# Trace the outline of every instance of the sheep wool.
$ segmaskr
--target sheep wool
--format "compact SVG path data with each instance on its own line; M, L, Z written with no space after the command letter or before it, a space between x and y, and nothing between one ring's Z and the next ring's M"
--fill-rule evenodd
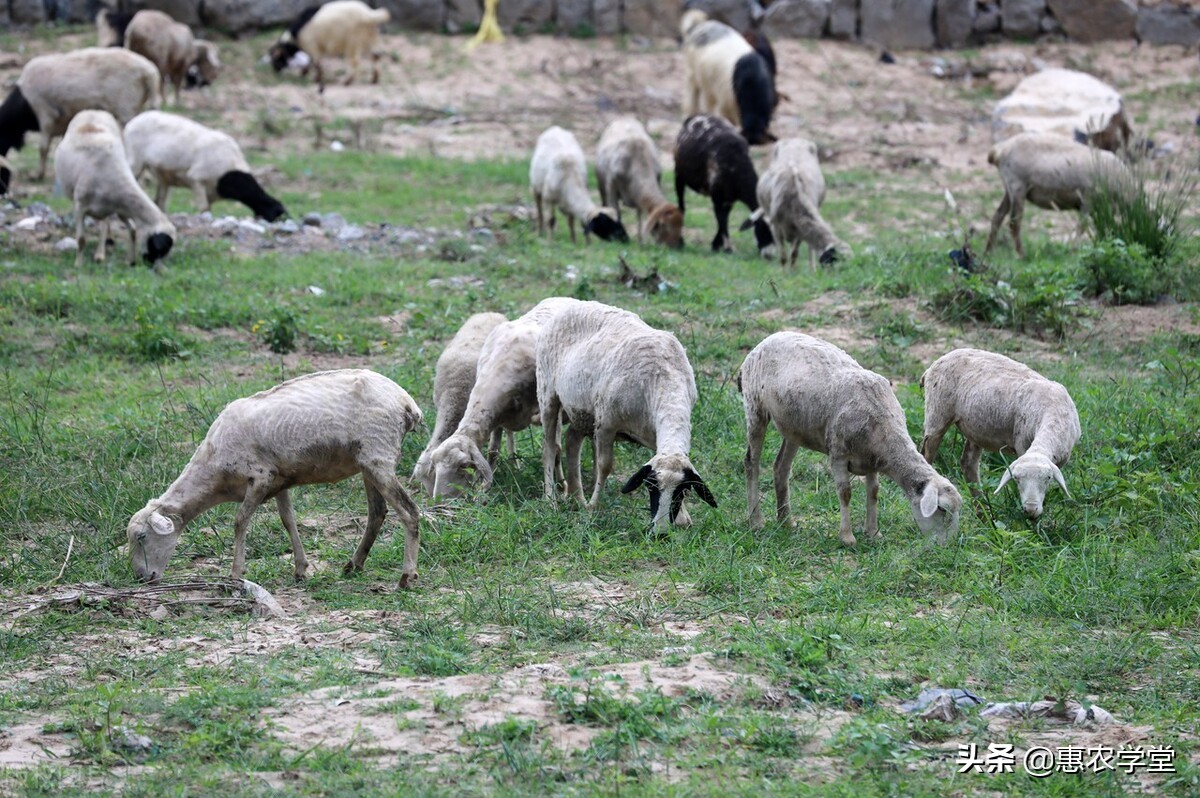
M657 148L642 124L635 117L619 117L610 123L603 133L597 147L596 170L602 205L614 207L619 222L621 203L636 208L638 224L638 241L643 241L643 214L646 218L645 229L656 242L672 248L682 247L683 214L678 207L666 201L661 189L661 167Z
M368 57L372 63L372 84L379 81L378 56L374 51L378 41L380 26L391 20L387 9L373 9L360 0L333 0L324 4L305 8L267 54L275 71L283 71L302 51L312 60L302 68L305 75L310 67L315 69L319 92L324 93L325 85L322 59L328 57L346 58L350 63L350 73L345 82L349 86L358 75L360 60Z
M731 27L711 19L702 11L694 9L686 12L681 19L681 32L685 55L685 87L682 108L685 117L703 113L719 115L741 128L741 133L750 145L771 143L776 139L769 131L771 117L778 101L774 86L775 81L773 65L744 37Z
M574 135L559 126L552 126L542 133L537 140L530 167L530 181L537 211L538 233L551 237L556 224L556 209L561 208L566 216L572 242L576 242L575 224L578 219L583 229L586 244L591 233L604 240L628 242L628 237L615 209L597 206L592 200L587 188L587 166L583 151ZM545 206L548 206L549 220L545 219Z
M825 197L825 183L819 164L816 145L810 140L797 137L777 142L773 147L770 165L758 180L756 194L762 212L778 245L781 265L794 267L801 243L808 245L810 267L815 271L818 257L822 265L829 265L848 252L848 247L837 238L818 210Z

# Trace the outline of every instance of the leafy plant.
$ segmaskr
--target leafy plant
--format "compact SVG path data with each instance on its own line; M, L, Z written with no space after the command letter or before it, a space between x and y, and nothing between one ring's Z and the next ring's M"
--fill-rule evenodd
M1162 263L1171 261L1181 243L1188 234L1188 225L1183 214L1194 205L1197 193L1197 172L1193 169L1155 181L1146 167L1139 165L1126 175L1101 172L1087 198L1086 218L1093 241L1097 243L1120 241L1141 247L1152 260Z
M1128 243L1119 237L1097 241L1084 252L1081 261L1083 269L1083 291L1089 296L1108 296L1114 304L1152 304L1165 294L1176 294L1183 287L1185 268L1182 263L1156 257L1141 243Z
M135 354L146 361L154 361L172 359L185 359L191 355L188 341L177 333L175 329L159 314L140 305L135 315L136 330L133 337Z
M252 329L269 348L273 353L284 354L295 351L299 332L299 326L295 315L289 307L279 307L274 313L270 319L265 321L261 320L256 323Z

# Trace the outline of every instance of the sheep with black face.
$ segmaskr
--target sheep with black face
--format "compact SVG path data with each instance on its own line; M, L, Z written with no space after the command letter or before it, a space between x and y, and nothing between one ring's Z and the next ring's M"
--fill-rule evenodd
M777 104L774 71L770 63L734 28L709 18L704 11L690 9L680 18L686 64L685 85L682 108L685 117L700 113L716 114L741 127L741 133L750 145L772 143L776 137L769 132L772 113Z
M388 9L373 9L360 0L333 0L322 5L311 6L303 10L270 51L268 57L275 71L279 72L293 62L302 51L308 58L302 72L306 74L310 66L315 68L319 92L323 92L325 87L322 59L330 56L346 58L350 63L350 74L344 84L349 85L357 76L361 59L368 58L372 61L371 83L379 81L378 56L374 51L379 37L379 27L390 20Z
M630 240L614 208L597 206L592 200L587 187L587 167L584 153L575 136L561 127L551 126L539 136L530 164L530 182L535 201L539 235L545 231L551 237L556 224L556 209L561 208L566 216L572 241L576 241L575 223L577 219L582 224L586 244L591 233L604 240L623 242ZM549 219L544 218L548 209Z

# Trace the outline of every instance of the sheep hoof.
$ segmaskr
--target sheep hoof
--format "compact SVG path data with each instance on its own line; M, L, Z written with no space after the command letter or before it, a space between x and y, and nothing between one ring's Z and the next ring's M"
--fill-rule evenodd
M360 564L356 564L353 559L346 563L343 569L343 575L348 576L362 571L362 567Z
M856 547L857 543L856 537L852 534L840 535L839 538L842 544L847 547L852 548Z
M406 573L402 574L398 584L401 589L409 589L413 587L418 578L418 574L414 572L410 574Z

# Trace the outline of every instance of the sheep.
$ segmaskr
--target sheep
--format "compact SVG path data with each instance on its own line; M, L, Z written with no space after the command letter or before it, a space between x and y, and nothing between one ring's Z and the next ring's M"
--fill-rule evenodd
M685 210L684 193L685 187L711 197L718 228L711 245L713 251L732 251L727 219L736 200L742 202L755 212L759 206L756 191L758 179L746 142L726 120L710 115L696 115L685 120L676 142L675 161L675 185L678 208ZM774 242L768 225L761 217L753 222L759 253L765 253Z
M661 191L661 169L657 147L640 122L635 117L621 117L610 123L601 136L597 151L596 170L602 205L613 205L619 222L621 202L636 208L638 223L638 241L643 241L643 213L646 217L645 228L654 240L669 247L682 248L683 215L678 207L667 202Z
M372 64L372 84L379 82L378 56L374 51L378 39L380 26L391 20L387 9L372 9L360 0L333 0L322 5L308 7L301 12L290 27L270 50L268 56L275 71L280 72L302 51L308 55L315 70L320 93L324 93L325 83L321 59L330 56L347 58L350 63L350 74L344 83L349 86L358 75L360 58L370 57ZM303 71L307 75L308 64Z
M685 118L700 113L718 114L741 128L741 133L750 145L766 144L775 141L775 136L769 132L772 113L777 104L773 73L766 59L734 28L709 18L705 12L694 9L685 12L681 19L681 32L685 54L685 88L682 107Z
M176 106L180 100L180 91L190 67L196 66L205 81L211 83L219 73L221 66L216 46L210 42L194 38L190 28L185 24L177 22L167 13L151 9L144 9L135 14L126 26L124 41L126 48L145 56L155 64L160 74L160 91L165 97L165 86L168 79L173 86Z
M433 396L436 413L436 424L426 447L419 457L412 473L412 479L422 485L428 495L433 495L435 487L435 473L431 459L432 452L456 429L464 414L472 388L475 384L480 352L487 337L494 328L508 320L501 313L476 313L469 318L446 346L436 363ZM490 453L498 452L501 427L494 430ZM509 446L512 451L512 440L510 431Z
M799 446L828 455L841 509L839 540L846 546L857 545L850 518L851 474L864 475L867 489L865 534L870 538L880 537L877 524L878 472L894 480L906 495L918 527L944 545L956 533L962 501L957 489L922 458L908 433L904 413L886 378L862 367L845 352L826 341L797 332L778 332L767 337L748 354L738 373L738 388L744 399L748 442L745 460L750 525L755 528L763 527L759 490L759 466L767 425L773 421L783 440L773 468L778 521L795 526L790 516L789 474Z
M123 47L126 29L134 14L107 8L102 5L98 8L95 18L95 22L97 30L97 47Z
M816 145L810 140L798 137L777 142L773 147L770 165L757 182L756 194L760 207L756 213L765 218L778 245L781 265L794 267L801 242L808 245L810 267L815 271L818 257L822 265L830 265L850 249L836 236L818 211L825 198L825 183L819 164ZM755 220L753 215L741 228L746 229Z
M576 242L575 222L578 218L583 229L586 245L589 234L594 234L603 240L628 241L628 236L614 209L594 205L587 189L587 167L583 151L574 135L559 126L552 126L543 132L537 140L530 167L530 180L536 206L539 236L545 231L549 239L556 225L556 208L561 207L567 218L572 243ZM547 225L544 216L544 205L549 205L549 220Z
M689 489L715 509L716 500L690 461L691 415L697 394L693 372L684 349L674 335L651 327L635 314L590 300L569 305L547 322L538 341L536 355L537 394L544 434L543 457L545 496L557 500L556 464L559 460L559 434L560 414L569 419L564 466L567 496L583 501L580 453L583 437L593 439L595 487L587 508L598 509L605 482L613 469L613 443L620 436L653 450L654 454L620 489L627 495L645 483L649 493L652 526L659 530L665 520L684 527L692 521L682 504Z
M131 565L139 581L159 581L186 525L207 509L225 502L241 502L234 523L233 579L241 579L245 569L245 536L254 510L272 496L290 537L295 579L304 579L308 564L296 526L288 489L296 485L338 482L361 472L368 500L368 521L362 538L343 573L360 572L390 507L397 513L406 532L400 588L411 587L418 578L419 510L397 479L395 470L405 435L423 420L421 410L405 390L385 376L366 369L343 369L306 374L228 404L217 417L189 462L167 490L133 515L127 529Z
M124 130L125 152L132 171L138 178L148 168L157 180L155 203L165 211L168 192L173 185L192 189L201 211L209 211L217 198L241 202L269 223L287 214L281 202L266 193L255 178L237 142L228 135L181 116L159 111L146 111L129 121Z
M130 264L135 264L139 251L148 264L152 264L169 254L177 231L165 214L152 203L138 184L126 160L120 128L113 116L106 111L88 110L76 114L55 154L54 162L56 186L73 199L73 211L76 228L76 267L81 267L85 242L85 216L103 220L95 259L98 263L104 260L110 217L115 215L127 226L130 236Z
M1082 432L1076 408L1066 389L1030 368L1003 355L963 347L938 358L924 373L920 381L925 391L925 417L922 450L926 460L932 464L946 430L956 424L965 440L961 461L962 472L976 494L980 482L979 467L982 451L1013 450L1018 457L1007 466L996 493L1011 479L1017 482L1024 512L1033 519L1041 515L1047 489L1052 479L1070 497L1062 470Z
M485 490L493 479L492 467L482 455L482 447L497 430L520 431L538 419L538 391L535 367L536 346L546 323L558 313L579 301L564 297L553 297L543 300L518 319L500 324L489 333L479 353L475 379L464 411L455 431L430 453L430 464L434 473L434 486L431 493L434 498L454 498L477 479Z
M997 168L1004 186L1004 195L993 217L985 253L992 249L999 229L1005 218L1011 213L1009 225L1017 254L1024 259L1025 252L1020 233L1025 201L1045 209L1080 210L1085 208L1088 195L1098 178L1117 190L1123 190L1132 180L1131 174L1119 157L1110 152L1087 147L1068 138L1051 133L1021 133L992 146L987 161Z
M84 109L107 110L122 125L147 106L157 108L160 102L158 69L143 56L123 49L105 48L85 48L78 50L35 57L26 64L13 89L0 107L0 155L6 155L10 149L23 147L25 132L40 132L38 182L44 178L52 138L62 135L75 115Z

